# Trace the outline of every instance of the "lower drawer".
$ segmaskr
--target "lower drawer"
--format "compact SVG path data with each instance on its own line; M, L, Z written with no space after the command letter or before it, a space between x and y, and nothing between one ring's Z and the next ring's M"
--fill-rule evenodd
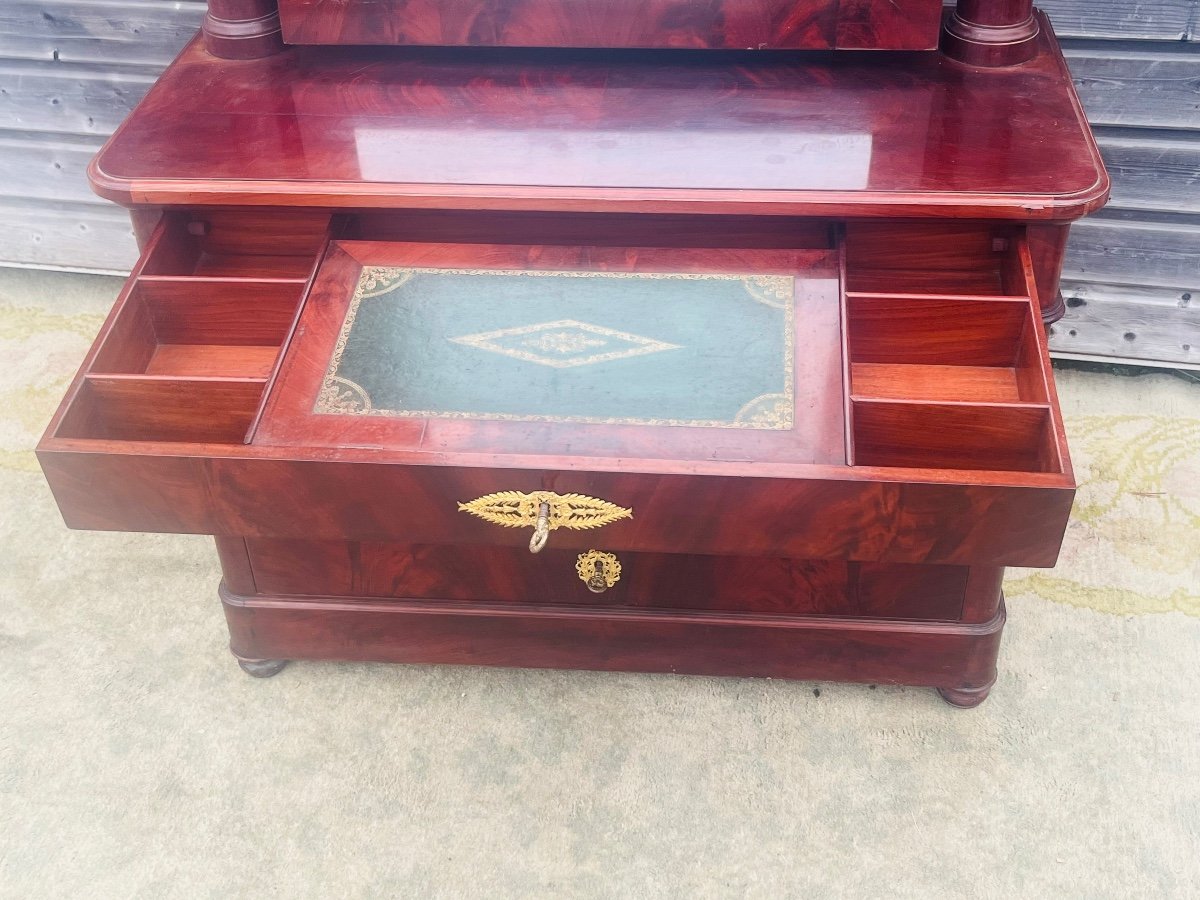
M962 566L855 563L848 561L620 552L591 565L587 553L548 549L538 554L504 547L249 539L246 543L255 588L261 594L383 598L673 609L791 615L861 616L879 618L956 620L962 612L970 568ZM583 581L587 573L595 578L596 591Z

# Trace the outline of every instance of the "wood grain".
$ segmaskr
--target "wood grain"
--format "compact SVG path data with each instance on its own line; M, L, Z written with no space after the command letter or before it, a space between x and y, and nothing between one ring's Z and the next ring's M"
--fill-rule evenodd
M1196 0L1140 0L1133 4L1116 4L1101 0L1039 0L1037 5L1050 16L1058 33L1065 37L1127 40L1184 42L1194 39L1198 23L1197 12L1200 8Z
M452 467L435 458L429 466L398 455L382 466L376 453L349 450L275 454L237 445L138 445L69 440L84 429L70 418L57 438L44 440L38 455L68 525L77 528L345 540L526 546L529 534L493 526L457 511L457 503L498 490L553 490L598 496L634 509L634 519L603 528L604 549L965 565L1054 565L1074 495L1071 479L1058 475L1014 472L975 476L966 469L952 475L959 483L930 481L935 470L758 466L758 476L731 475L737 464L691 465L691 474L658 474L649 462L619 461L620 471L596 471L613 463L591 459L560 460L558 469L546 467L550 460L505 459L503 464L525 468L488 470L485 457L466 467ZM596 534L558 530L551 546L585 551L600 539ZM1009 447L1016 463L1028 462L1029 449ZM1037 422L1025 428L1033 438Z
M13 89L3 108L18 111L0 137L7 198L0 201L0 255L4 262L127 272L137 258L126 221L90 194L83 171L89 158L198 27L204 3L136 4L98 0L82 5L76 0L9 0L0 7L0 48ZM1139 211L1140 219L1161 211L1196 216L1189 204L1196 195L1188 175L1194 172L1194 110L1189 88L1200 64L1189 40L1195 36L1196 0L1145 0L1133 6L1090 0L1044 0L1040 2L1062 37L1086 107L1100 127L1099 141L1115 180L1113 208ZM1071 291L1091 297L1087 318L1056 334L1054 351L1194 364L1191 311L1178 300L1196 285L1140 284L1139 273L1157 274L1159 258L1128 243L1119 267L1124 285L1082 275L1072 282ZM1164 301L1126 300L1145 292ZM1075 242L1080 247L1093 236L1080 233Z
M811 560L683 554L620 553L621 581L601 594L592 593L575 573L576 552L550 549L535 555L522 548L472 547L469 551L450 545L412 545L251 539L246 543L258 593L275 594L415 598L477 602L749 612L784 615L807 614L955 620L962 610L968 575L967 567L860 564L837 560Z
M1022 399L1014 368L961 365L943 365L876 363L852 363L852 391L856 398L937 400L1012 403Z
M620 0L569 2L558 0L387 0L281 0L280 11L286 41L293 44L379 44L469 46L714 49L830 49L836 45L839 31L839 0L722 0L701 4L677 0ZM900 25L879 38L879 46L918 49L935 46L937 25L927 19L898 16L886 21ZM906 0L928 12L937 0ZM873 25L869 8L857 10L856 18Z
M6 0L0 7L0 57L78 63L165 66L194 35L206 10L204 0L176 0L170 3L130 3L125 0L102 0L98 3L85 0Z
M73 388L41 446L43 462L62 509L73 526L257 536L441 544L522 545L528 538L458 514L456 503L498 490L550 489L602 497L636 509L635 520L606 527L605 545L617 550L950 564L1049 564L1056 554L1072 496L1072 480L1060 468L1065 457L1056 428L1009 433L1007 451L969 443L988 465L951 453L948 457L880 456L886 466L909 465L908 470L800 462L747 462L743 454L686 458L663 445L656 454L597 456L610 438L577 436L570 453L552 453L541 440L517 454L496 441L502 432L487 422L457 433L458 447L420 438L427 428L417 421L408 447L394 424L386 443L359 440L345 432L319 440L319 423L303 426L287 446L240 445L243 424L256 408L261 384L232 400L224 423L190 432L174 419L186 403L181 389L142 378L113 400L97 393L90 380ZM831 251L591 248L515 247L475 244L426 246L426 260L512 264L513 259L553 268L570 263L622 267L724 266L739 260L753 271L793 270L797 264L818 265ZM843 446L837 304L830 296L814 306L805 320L829 311L833 331L809 345L835 354L813 372L835 379L822 390L832 419L804 423L840 462ZM138 341L119 337L139 299L134 279L96 345L136 346ZM167 218L148 242L146 261L170 259L175 242L195 237ZM413 261L412 248L344 243L338 252L355 261L347 247L368 259ZM978 299L982 316L1022 304L1028 322L1031 301ZM139 394L167 400L161 415L135 411L130 402ZM555 547L584 548L589 534L556 534ZM1026 361L1043 376L1048 365L1040 342ZM929 297L927 315L945 317L944 304L964 302ZM136 276L146 283L180 285L185 282L146 275L143 268ZM288 391L296 385L285 365L278 384ZM1014 463L1011 471L977 475L976 471ZM345 303L343 275L330 282ZM963 463L961 470L930 469L934 464ZM95 350L84 367L90 371L102 356ZM111 406L117 431L102 420ZM1012 346L1002 361L1015 366ZM214 283L199 280L202 296ZM903 303L922 310L919 297ZM1033 466L1034 453L1050 461ZM982 416L990 407L967 407Z
M473 607L469 605L339 598L244 597L221 590L234 655L246 658L364 660L408 663L439 663L817 679L962 688L990 686L995 678L995 665L1004 618L1003 606L992 620L978 625L806 617L777 618L686 613L665 613Z
M855 458L860 465L894 466L941 465L949 468L1022 471L1055 471L1056 459L1044 457L1044 447L1052 440L1050 411L1045 407L995 404L990 406L856 399L852 405Z
M1066 282L1063 287L1067 297L1067 311L1064 319L1051 328L1050 343L1056 354L1064 356L1099 357L1130 361L1151 360L1163 364L1179 364L1193 368L1200 367L1200 303L1192 299L1200 296L1187 289L1098 286L1085 282Z
M1029 300L950 299L849 294L847 329L850 355L853 362L941 365L967 364L1007 368L1015 367L1022 338L1030 321L1031 306Z
M913 50L932 49L936 46L942 11L940 3L928 3L923 0L891 0L887 3L879 3L874 0L840 0L838 11L836 45L839 49L906 49Z
M1064 264L1063 277L1072 281L1101 282L1108 285L1152 286L1176 288L1182 293L1194 291L1200 282L1200 223L1180 222L1141 222L1099 218L1078 223L1076 233L1081 237L1068 248Z
M303 284L299 283L249 281L225 278L144 278L138 282L137 294L152 318L158 340L163 343L281 345L301 300Z
M262 378L227 379L167 378L96 375L88 377L60 430L64 436L83 436L132 441L207 441L234 442L243 440L266 383Z
M245 377L265 379L271 372L280 348L276 346L249 346L244 344L224 345L188 343L184 344L159 344L145 367L146 374L185 377Z
M761 54L558 54L299 48L230 66L190 47L91 169L96 189L137 209L148 252L38 450L50 483L70 525L215 534L231 593L225 595L235 653L247 658L381 659L877 680L934 685L959 702L979 700L995 677L1002 564L1051 565L1058 551L1075 487L1038 320L1054 307L1066 224L1103 202L1108 183L1052 38L1039 18L1033 59L1001 74L958 65L937 55L804 57ZM702 271L704 265L805 273L799 381L818 402L774 451L743 440L682 450L686 438L533 427L518 441L495 424L314 422L309 392L338 306L292 321L303 291L317 307L345 294L363 260L411 261L414 243L426 262ZM449 0L435 17L413 3L408 17L375 21L374 38L459 43L599 42L624 20L626 47L653 37L680 46L735 46L747 32L798 46L875 46L928 39L936 3L815 0L758 33L736 14L776 0L725 0L707 6L655 0L627 20L553 17L551 0ZM527 536L462 515L458 502L500 489L589 493L634 508L634 517L593 532L558 531L540 559L523 550ZM1027 0L960 0L958 39L983 47L968 62L1014 62L992 37L1026 25ZM210 37L266 48L273 0L213 0ZM624 557L624 580L603 596L589 594L572 571L575 553L598 546ZM309 290L307 280L332 231L339 242ZM152 235L149 222L159 207L172 210ZM264 392L289 399L281 418Z
M873 54L854 54L835 67L812 57L703 55L680 67L648 53L615 60L600 54L455 54L449 50L412 48L401 56L381 49L299 48L262 60L227 67L192 45L175 63L91 168L92 185L104 196L128 204L286 205L304 207L415 207L602 212L922 216L1070 220L1102 204L1109 186L1055 44L1044 34L1037 59L1001 78L949 65L935 54L914 55L900 68Z
M203 278L246 278L258 280L283 279L303 285L312 270L315 255L324 243L330 220L329 213L286 210L206 210L187 213L175 212L166 217L162 226L167 237L146 260L143 269L146 276L195 276Z

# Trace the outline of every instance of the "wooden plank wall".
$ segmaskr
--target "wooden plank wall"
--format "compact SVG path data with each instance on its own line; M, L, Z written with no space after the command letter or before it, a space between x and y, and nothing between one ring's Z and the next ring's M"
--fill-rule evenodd
M1056 354L1200 366L1200 44L1200 0L1040 0L1061 35L1083 99L1116 182L1111 207L1076 227L1064 280L1069 314L1054 330L1051 345ZM87 161L148 88L158 73L199 26L205 3L193 0L0 0L0 263L108 271L128 271L136 254L124 211L91 195L83 175Z
M151 86L160 72L198 28L207 4L197 0L0 0L0 263L98 271L128 271L138 255L126 212L91 193L85 178L86 163Z
M1075 226L1063 280L1068 313L1053 329L1050 346L1056 355L1200 368L1200 43L1200 0L1139 0L1130 3L1107 0L1040 0L1060 34L1083 101L1114 180L1113 199L1105 211Z

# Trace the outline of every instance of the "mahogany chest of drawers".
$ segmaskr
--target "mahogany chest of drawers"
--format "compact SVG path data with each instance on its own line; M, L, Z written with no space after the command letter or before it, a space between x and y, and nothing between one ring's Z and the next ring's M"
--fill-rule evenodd
M1042 328L1058 309L1057 279L1069 221L1104 203L1109 185L1050 30L1039 17L1028 59L1003 69L966 65L936 51L903 55L598 54L594 52L298 47L257 59L223 61L194 42L92 164L95 189L131 208L144 252L39 448L40 461L70 527L214 534L225 577L221 589L234 653L251 674L274 674L288 658L438 662L854 680L935 686L956 705L980 703L993 683L1003 618L1003 567L1054 565L1075 489ZM301 15L318 0L282 0L283 37L330 43L328 20ZM796 4L816 16L877 5ZM508 43L450 38L437 31L428 43ZM927 4L900 5L923 23Z

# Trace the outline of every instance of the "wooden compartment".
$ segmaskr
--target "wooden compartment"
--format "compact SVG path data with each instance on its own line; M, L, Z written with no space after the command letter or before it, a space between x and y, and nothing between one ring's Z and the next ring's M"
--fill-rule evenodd
M280 210L237 213L216 210L172 215L163 222L163 235L146 260L142 272L144 276L205 276L306 281L315 258L326 238L331 216L323 212Z
M124 376L93 376L84 381L57 429L56 437L146 442L242 443L258 406L266 379L208 379L144 378Z
M1020 228L962 224L847 223L843 244L843 283L849 455L854 466L1057 474L1067 470L1066 454L1061 442L1041 324L1035 310L1032 264L1024 233Z
M301 299L301 285L286 282L185 278L143 278L138 281L91 365L91 373L164 375L186 377L267 377L272 369Z
M971 296L1029 296L1029 289L1017 247L1019 236L1014 229L993 224L951 223L930 224L849 222L845 232L846 290L850 292Z
M968 300L852 294L847 296L847 343L852 398L903 400L1046 404L1048 396L1046 377L1041 365L1032 307L1028 300L985 299Z
M114 442L243 444L303 299L308 279L326 242L329 214L232 213L217 211L200 219L176 212L162 218L105 324L50 430L57 439ZM256 235L256 228L282 227L271 236Z
M1056 449L1049 408L1038 406L951 404L854 400L852 410L855 465L866 466L1018 472L1060 472L1062 464Z

